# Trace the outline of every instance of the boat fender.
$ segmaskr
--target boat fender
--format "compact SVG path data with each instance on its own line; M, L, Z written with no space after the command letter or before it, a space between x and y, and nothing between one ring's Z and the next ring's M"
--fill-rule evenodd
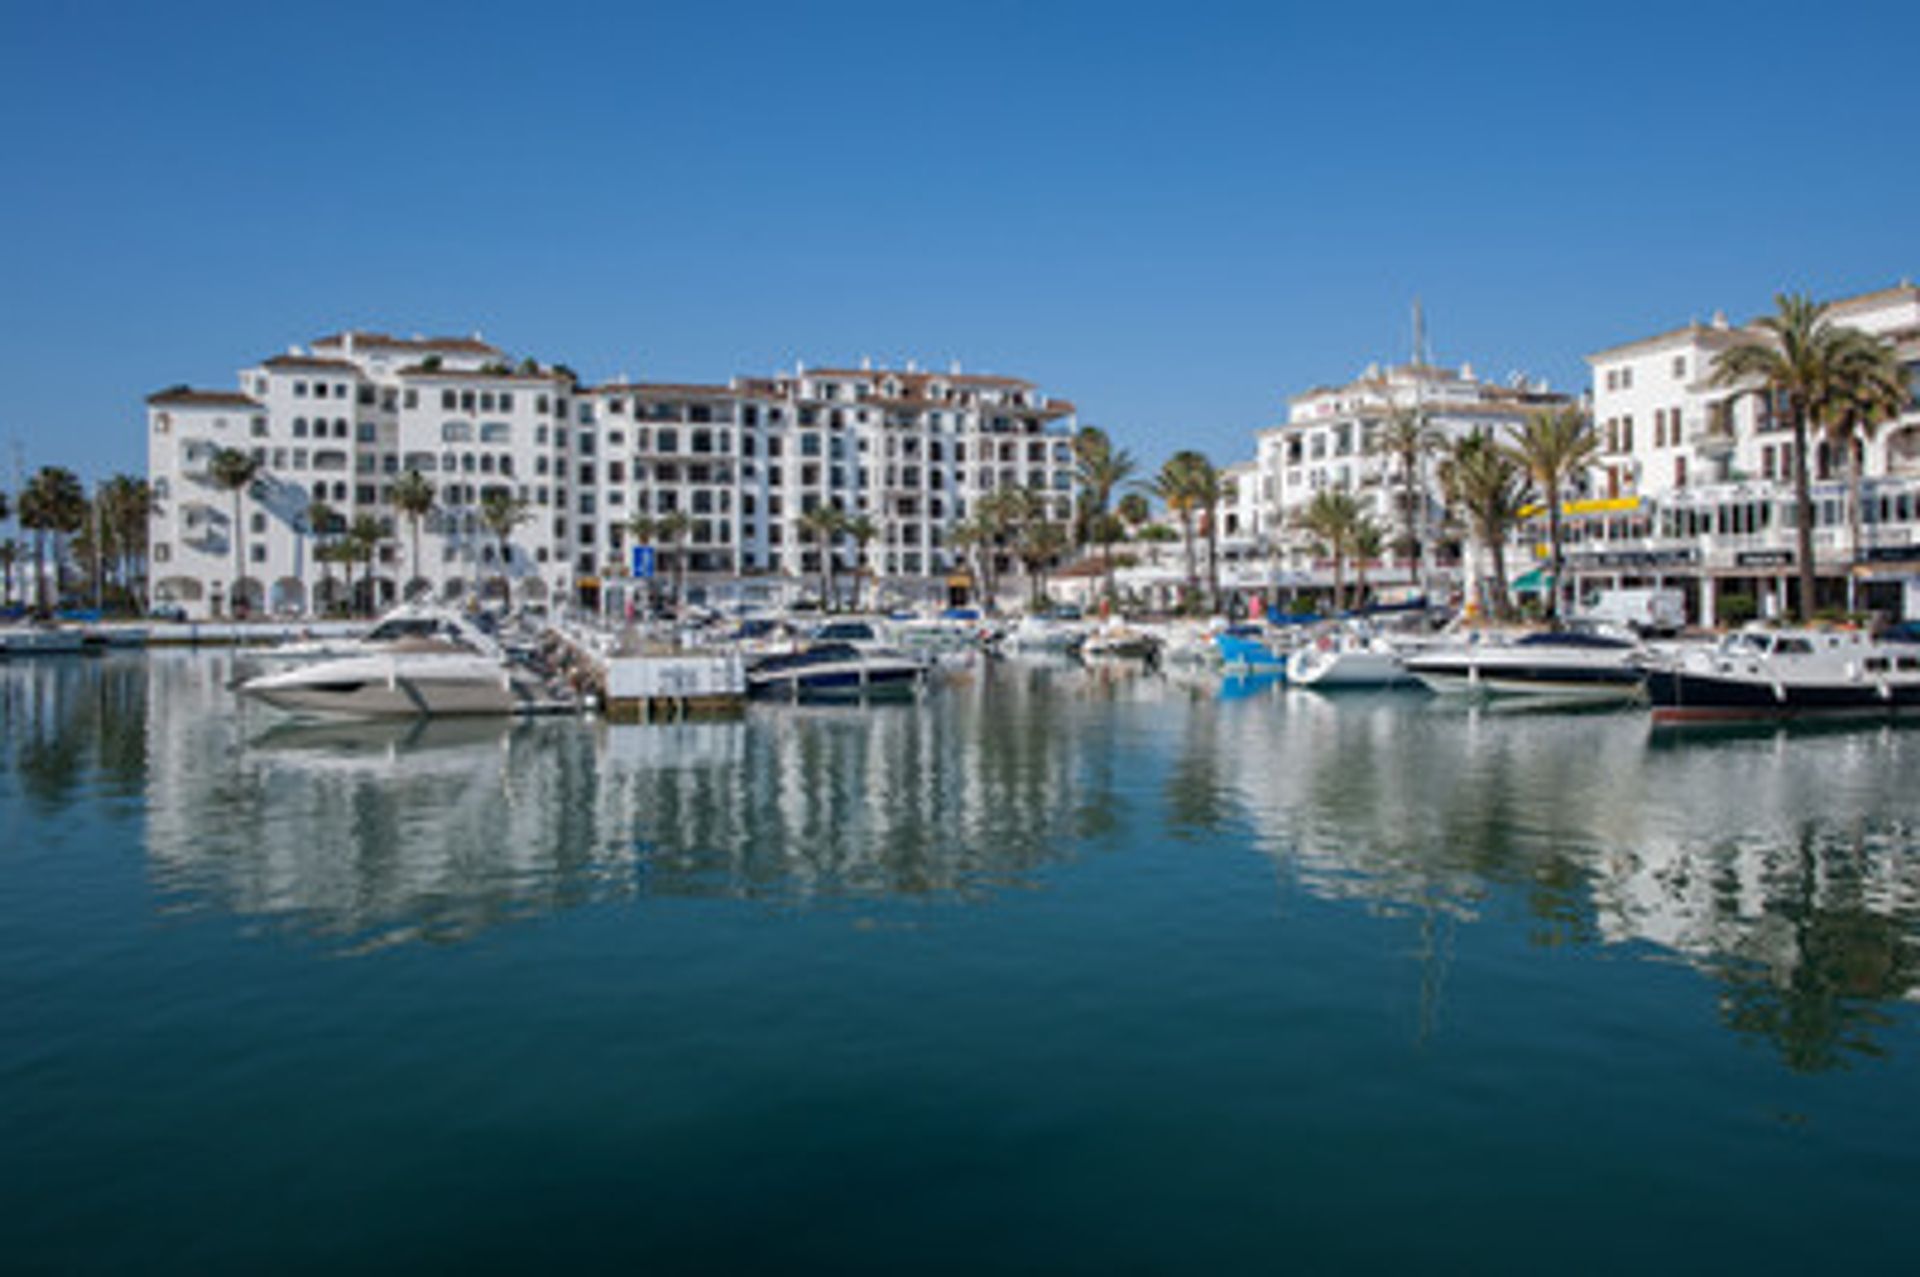
M1772 686L1772 691L1777 702L1784 704L1787 698L1785 687L1776 681Z

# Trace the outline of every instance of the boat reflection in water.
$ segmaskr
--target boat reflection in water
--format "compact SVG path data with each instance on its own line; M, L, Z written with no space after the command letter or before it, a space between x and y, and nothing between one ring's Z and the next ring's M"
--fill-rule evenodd
M1099 892L1114 873L1214 874L1258 892L1354 904L1408 932L1409 987L1422 1033L1444 1028L1448 958L1461 926L1515 928L1539 948L1589 947L1687 964L1718 982L1726 1025L1769 1041L1794 1069L1829 1069L1870 1050L1890 1004L1915 998L1920 975L1920 732L1900 728L1682 738L1651 732L1643 714L1493 715L1394 692L1324 699L1265 682L1200 686L1152 674L1007 661L958 672L917 703L863 707L756 706L738 720L634 728L575 722L280 726L235 710L216 659L151 661L146 740L148 842L156 877L175 905L214 904L345 947L468 936L493 923L591 901L704 897L777 902L998 901L1011 886Z

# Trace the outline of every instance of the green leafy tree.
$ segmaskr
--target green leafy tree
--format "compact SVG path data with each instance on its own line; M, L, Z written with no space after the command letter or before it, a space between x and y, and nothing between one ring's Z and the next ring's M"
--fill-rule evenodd
M1212 467L1203 454L1193 450L1184 450L1176 453L1166 461L1150 483L1150 491L1179 522L1185 553L1187 591L1190 596L1199 590L1199 577L1194 536L1195 519L1200 511L1212 504L1217 488L1210 478Z
M408 595L420 580L420 547L422 522L436 506L436 493L432 483L417 470L408 470L394 482L390 495L393 505L407 517L410 525L412 559Z
M48 590L50 571L57 592L66 539L84 524L88 505L78 478L65 467L41 467L28 482L19 497L18 521L22 528L33 533L35 541L35 609L44 616L51 611ZM54 555L50 565L47 552L50 537Z
M1334 570L1333 608L1336 612L1346 609L1346 570L1361 532L1364 516L1358 501L1350 492L1327 487L1317 492L1296 517L1297 525L1314 539L1321 551L1332 559Z
M244 520L242 510L242 497L251 487L261 470L260 462L247 452L236 448L221 448L211 458L209 472L216 486L230 494L232 503L231 523L234 549L234 577L229 593L229 607L234 616L245 616L249 605L247 583Z
M1509 446L1514 459L1523 467L1547 513L1550 551L1549 569L1552 583L1548 612L1549 618L1558 621L1563 591L1562 504L1564 490L1583 473L1598 451L1600 441L1590 418L1577 406L1533 412L1524 424L1514 428Z
M1881 340L1848 328L1842 332L1846 342L1836 362L1836 374L1815 412L1825 441L1844 456L1848 480L1849 556L1852 563L1859 564L1862 550L1863 490L1863 455L1867 445L1882 426L1901 417L1910 398L1906 372L1893 347ZM1858 576L1848 572L1848 610L1858 610Z
M1735 389L1735 398L1751 392L1765 397L1792 434L1792 469L1795 499L1799 593L1798 610L1803 623L1811 620L1816 609L1816 580L1813 531L1814 517L1808 454L1810 425L1835 399L1850 361L1857 360L1862 333L1830 322L1826 306L1803 295L1783 294L1776 296L1776 312L1757 321L1754 335L1725 349L1714 359L1713 380L1718 385Z
M847 536L853 540L858 551L859 573L855 579L855 592L854 605L857 612L862 606L861 583L864 576L873 572L869 546L879 536L879 527L867 516L861 515L849 519L844 529ZM879 577L875 574L876 593L879 593Z
M1511 616L1505 560L1505 544L1526 503L1527 485L1523 468L1510 452L1482 434L1472 434L1454 442L1442 464L1440 474L1451 504L1457 507L1488 554L1492 565L1491 580L1482 585L1489 613L1498 619Z
M1073 445L1078 500L1076 504L1076 531L1079 544L1098 544L1101 549L1105 592L1110 599L1115 592L1112 544L1120 538L1109 508L1115 493L1131 480L1138 470L1137 462L1128 450L1115 447L1105 432L1096 426L1088 425L1076 434Z
M1427 465L1443 446L1443 435L1429 423L1423 408L1388 404L1385 417L1371 445L1374 452L1391 460L1394 466L1401 531L1397 548L1408 560L1416 580L1420 578L1424 552L1421 530L1421 515L1425 500Z
M829 611L833 610L836 561L836 541L847 526L847 517L838 507L823 503L803 513L798 520L799 527L815 545L819 563L822 609Z
M510 600L511 541L514 531L531 517L527 503L503 488L489 488L482 494L479 511L482 524L495 540L499 569L497 579L502 600Z

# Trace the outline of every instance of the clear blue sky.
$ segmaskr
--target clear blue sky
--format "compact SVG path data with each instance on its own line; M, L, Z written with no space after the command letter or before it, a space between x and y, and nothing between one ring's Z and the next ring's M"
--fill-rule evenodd
M1437 357L1499 375L1518 368L1581 388L1584 352L1726 308L1736 319L1765 308L1779 287L1844 294L1920 273L1920 173L1910 149L1920 5L1690 4L1018 4L332 5L63 4L0 2L0 124L7 174L0 214L0 441L89 475L144 466L142 396L172 382L228 386L238 365L343 326L483 333L517 353L568 361L589 378L717 379L792 363L919 358L1032 376L1154 463L1180 445L1234 459L1294 392L1406 353L1409 300L1423 298Z

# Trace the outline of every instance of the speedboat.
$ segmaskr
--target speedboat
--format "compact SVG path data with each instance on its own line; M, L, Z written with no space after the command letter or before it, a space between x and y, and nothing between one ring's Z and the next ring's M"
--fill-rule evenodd
M1080 620L1041 615L1029 615L1021 618L1002 640L1002 647L1009 653L1031 655L1061 655L1077 651L1088 638L1088 627Z
M927 676L926 663L908 654L876 645L863 647L845 641L815 643L798 652L767 657L751 667L746 674L749 695L787 699L856 698L912 694Z
M1079 649L1080 656L1094 660L1108 660L1151 661L1160 654L1160 642L1152 633L1119 622L1109 621L1087 633Z
M474 652L433 638L398 641L379 651L318 661L252 678L239 686L241 694L289 713L358 718L507 714L543 710L555 704L539 681L500 657Z
M1774 630L1753 627L1727 636L1714 646L1686 649L1652 660L1647 671L1647 692L1656 724L1830 715L1889 715L1920 710L1920 651L1910 644L1881 642L1858 630L1800 628Z
M432 640L443 642L476 654L497 659L504 655L498 641L470 616L457 610L408 604L389 612L361 636L312 638L269 647L246 648L234 653L236 675L242 679L354 656L375 655L408 641Z
M1526 634L1508 642L1469 642L1409 655L1404 661L1407 671L1436 693L1479 697L1522 696L1588 703L1619 702L1638 699L1644 694L1646 649L1633 640L1591 631L1564 630Z
M1410 680L1400 649L1366 629L1355 628L1323 635L1293 652L1287 659L1286 673L1289 684L1324 690L1394 687L1407 684Z

